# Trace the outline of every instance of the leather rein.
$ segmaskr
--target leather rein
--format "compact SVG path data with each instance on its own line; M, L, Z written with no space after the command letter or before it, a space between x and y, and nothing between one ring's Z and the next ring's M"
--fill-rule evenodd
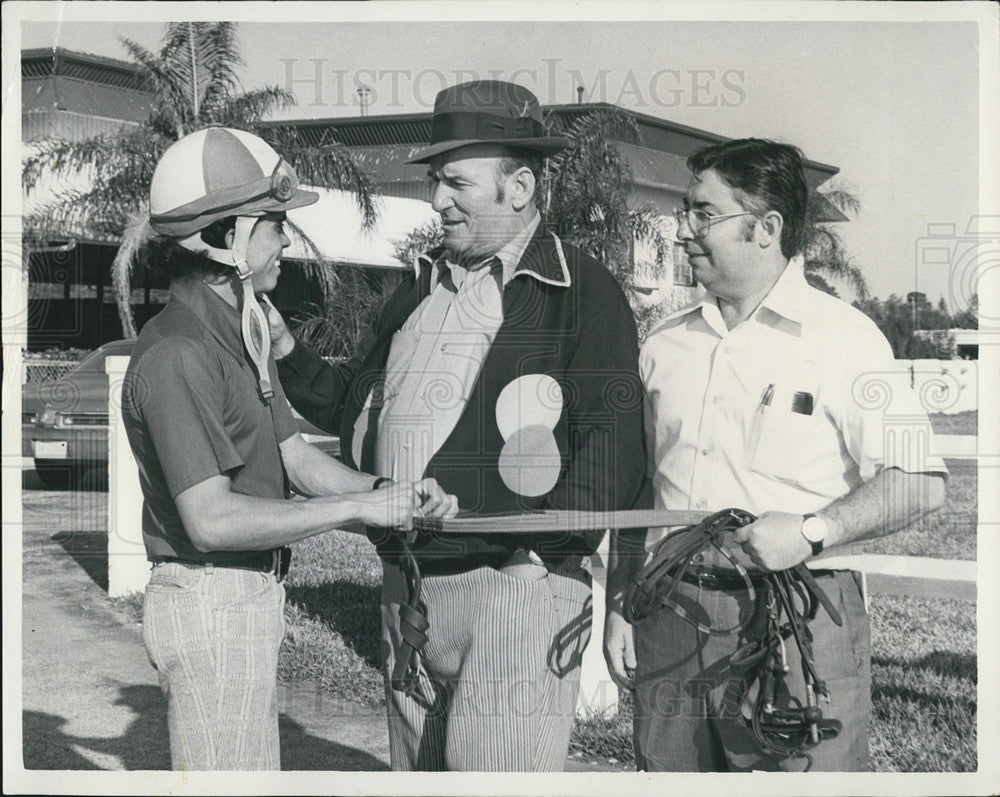
M746 695L756 685L757 691L749 721L752 734L762 748L780 757L801 757L807 759L807 771L813 761L808 752L826 739L836 738L843 726L839 720L824 718L819 705L820 699L830 702L829 691L817 672L812 649L812 636L808 626L821 605L837 626L844 621L803 563L787 570L751 574L724 546L725 535L756 520L755 516L741 509L726 509L668 535L661 541L648 564L634 577L624 596L624 618L633 624L645 618L654 610L665 606L704 634L721 636L739 633L743 643L730 658L730 669L744 676ZM672 598L677 587L689 574L697 556L712 546L728 560L748 593L752 609L730 628L714 628L698 620ZM775 706L777 695L788 692L785 680L789 670L784 643L791 637L798 649L806 689L804 702L792 695L789 709Z

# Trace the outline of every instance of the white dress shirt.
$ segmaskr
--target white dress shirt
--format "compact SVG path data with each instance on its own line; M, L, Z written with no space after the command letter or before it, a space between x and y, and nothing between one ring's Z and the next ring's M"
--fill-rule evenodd
M909 382L908 373L896 364L887 340L870 319L847 303L807 285L799 260L793 260L752 315L728 331L715 297L709 294L696 303L670 315L648 336L640 351L640 372L645 388L645 426L657 509L717 511L732 506L758 514L771 510L803 514L817 511L890 466L909 472L947 472L940 457L930 455L932 433L927 416ZM650 529L646 549L651 551L666 529Z

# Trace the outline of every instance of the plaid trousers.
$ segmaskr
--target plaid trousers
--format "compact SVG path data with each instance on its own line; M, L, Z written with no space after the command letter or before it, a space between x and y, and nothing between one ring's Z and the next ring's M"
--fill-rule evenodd
M280 770L276 676L278 652L284 632L284 588L271 573L170 562L155 565L145 592L143 615L143 639L168 703L168 723L173 770Z

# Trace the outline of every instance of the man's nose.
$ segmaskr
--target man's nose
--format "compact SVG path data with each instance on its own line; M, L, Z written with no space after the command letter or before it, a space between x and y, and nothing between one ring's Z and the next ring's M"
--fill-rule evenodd
M686 216L680 218L679 217L675 234L675 240L682 242L689 239L693 239L694 236Z
M441 183L437 183L432 190L431 204L433 210L439 214L451 207L453 203L450 193L447 188Z

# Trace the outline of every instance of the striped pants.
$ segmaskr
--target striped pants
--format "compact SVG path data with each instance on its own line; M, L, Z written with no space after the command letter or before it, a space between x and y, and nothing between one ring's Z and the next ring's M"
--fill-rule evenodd
M143 639L167 700L172 769L179 770L280 770L276 676L278 652L284 632L284 589L272 574L248 570L163 562L155 566L145 592L143 615Z
M428 641L421 655L419 687L413 698L393 690L388 681L400 642L398 608L406 594L404 578L398 568L385 562L382 605L383 639L391 762L393 770L516 771L562 771L574 722L582 654L590 638L592 604L590 575L578 558L573 566L552 571L532 564L515 575L486 566L454 575L431 575L423 578L422 597L430 624Z

